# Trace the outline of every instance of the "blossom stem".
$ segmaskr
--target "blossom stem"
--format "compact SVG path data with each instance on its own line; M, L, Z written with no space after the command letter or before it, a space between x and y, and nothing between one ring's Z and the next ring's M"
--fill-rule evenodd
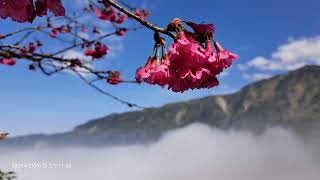
M154 57L156 49L156 47L155 45L153 49L150 57Z
M157 58L160 58L160 49L158 49L157 56Z
M151 23L146 20L143 19L131 12L127 10L123 7L112 0L104 0L104 2L108 3L112 6L125 14L130 17L134 19L140 23L144 26L156 32L160 32L161 33L169 36L170 37L175 40L177 38L174 35L165 29L159 27Z
M162 46L162 60L164 58L166 51L164 46Z

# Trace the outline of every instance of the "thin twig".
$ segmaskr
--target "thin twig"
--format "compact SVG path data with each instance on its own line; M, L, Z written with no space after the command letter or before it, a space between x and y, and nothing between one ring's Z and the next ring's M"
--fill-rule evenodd
M99 92L117 101L126 105L131 108L134 107L141 109L143 109L145 108L141 106L127 101L121 99L103 90L89 81L85 78L78 72L74 70L74 71L80 78L81 79L88 85L90 86Z
M165 29L159 27L151 23L146 20L143 19L129 11L112 0L104 0L104 2L108 3L115 8L122 12L128 16L133 18L146 27L160 33L165 34L174 39L175 41L176 37L174 35Z

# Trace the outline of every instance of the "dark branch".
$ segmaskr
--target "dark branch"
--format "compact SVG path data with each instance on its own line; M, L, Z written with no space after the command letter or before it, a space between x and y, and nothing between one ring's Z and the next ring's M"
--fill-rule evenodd
M123 7L116 3L112 0L104 0L104 2L108 3L115 8L122 12L128 16L133 18L143 25L144 26L154 31L167 35L175 40L177 38L174 35L165 29L159 27L151 23L146 20L143 19L138 16L127 10Z

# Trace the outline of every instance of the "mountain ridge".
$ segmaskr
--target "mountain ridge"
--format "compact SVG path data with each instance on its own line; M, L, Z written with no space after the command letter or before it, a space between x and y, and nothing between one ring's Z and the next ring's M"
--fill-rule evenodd
M213 127L224 129L232 128L242 130L248 130L257 133L261 133L267 128L273 126L280 126L292 129L297 132L308 135L309 131L320 126L320 66L313 65L309 65L293 71L279 75L247 85L237 92L231 94L210 96L183 102L172 103L156 108L148 108L144 110L113 114L100 118L95 119L75 127L72 131L50 135L36 135L26 136L9 139L0 143L0 147L5 146L30 146L36 144L41 144L57 146L70 144L87 145L93 146L134 143L143 143L152 142L158 139L166 132L189 125L196 122L206 124Z

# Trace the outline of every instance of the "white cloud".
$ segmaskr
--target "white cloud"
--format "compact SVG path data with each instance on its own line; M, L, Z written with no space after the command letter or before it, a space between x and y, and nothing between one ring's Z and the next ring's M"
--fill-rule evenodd
M319 180L320 176L319 166L320 164L318 144L313 147L310 144L303 142L292 133L286 130L277 128L270 129L258 136L252 134L247 132L227 131L212 129L207 126L196 124L170 133L157 142L148 146L128 146L96 149L92 148L85 149L80 147L69 149L60 148L48 150L40 149L36 149L28 151L21 150L0 153L0 167L5 171L12 170L16 171L19 180L54 180L59 179L63 180L70 179L84 180L91 179L130 180L240 180ZM64 164L71 164L71 168L21 168L13 169L12 164L16 163L39 163L41 167L45 163L49 166L50 163Z
M270 74L262 73L255 73L253 74L243 74L242 77L247 80L252 81L256 81L269 78L272 76Z
M230 72L228 71L224 71L217 76L219 77L225 77L230 75Z
M70 50L68 51L67 51L62 55L66 58L73 59L77 58L82 60L89 61L90 59L90 57L86 56L85 56L83 52L81 52L74 50Z
M239 70L242 71L246 70L247 69L249 68L245 65L243 64L239 64L237 65Z
M83 52L79 52L75 50L71 50L67 51L63 54L64 58L71 59L78 59L86 66L90 68L93 68L92 61L90 58L90 57L84 55ZM76 67L75 70L81 74L81 75L86 77L90 76L90 75L89 71L84 68ZM75 73L69 70L66 70L66 72L73 74L75 74ZM61 64L57 64L55 65L64 67L66 65Z
M275 52L273 52L269 58L260 56L254 58L244 65L240 65L237 67L241 70L245 70L249 68L254 68L262 70L293 70L301 67L308 64L320 64L320 36L316 36L309 38L293 39L289 39L287 43L279 46Z
M116 58L121 52L124 46L123 39L123 38L116 36L111 36L105 40L105 43L110 50L109 51L106 57L112 58Z

